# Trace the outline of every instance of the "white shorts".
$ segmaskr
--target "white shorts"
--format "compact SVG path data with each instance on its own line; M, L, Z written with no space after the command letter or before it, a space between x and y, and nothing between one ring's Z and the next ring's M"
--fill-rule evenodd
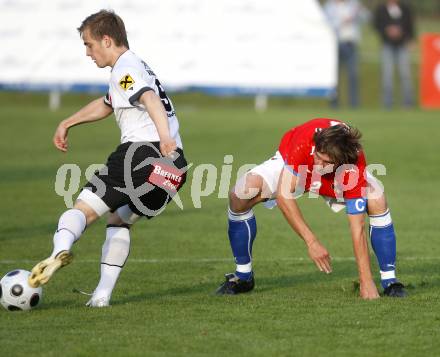
M248 171L247 175L248 174L253 174L261 176L267 185L269 189L272 194L268 201L264 202L264 207L271 209L275 207L276 203L277 189L281 173L285 165L284 160L281 155L279 151L277 151L274 156L267 160L261 164ZM338 212L344 209L346 205L344 202L338 202L335 198L331 197L321 196L332 211ZM367 173L367 181L371 183L377 180L369 173Z
M247 174L253 174L261 176L267 185L269 189L272 194L271 198L275 198L279 180L282 171L284 167L284 160L281 155L279 151L277 151L274 156L267 160L261 164L249 170Z

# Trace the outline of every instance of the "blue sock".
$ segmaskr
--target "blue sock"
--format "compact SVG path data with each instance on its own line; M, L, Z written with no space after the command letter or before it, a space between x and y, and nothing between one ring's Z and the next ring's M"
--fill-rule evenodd
M397 282L395 271L396 259L396 237L389 209L383 214L374 216L370 216L370 236L372 247L376 255L380 269L381 279L381 284L384 289L392 283Z
M252 247L257 231L256 220L252 210L244 213L235 213L230 210L228 212L228 220L229 224L228 229L229 240L236 264L236 270L235 274L242 280L248 280L252 275Z

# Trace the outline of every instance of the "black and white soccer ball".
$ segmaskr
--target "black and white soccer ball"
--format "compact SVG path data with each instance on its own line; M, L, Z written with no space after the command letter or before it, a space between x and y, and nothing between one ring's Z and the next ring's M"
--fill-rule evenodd
M28 278L31 273L25 270L17 269L6 274L0 281L0 302L3 307L9 311L28 310L32 309L39 305L42 299L42 287L32 288L28 283Z

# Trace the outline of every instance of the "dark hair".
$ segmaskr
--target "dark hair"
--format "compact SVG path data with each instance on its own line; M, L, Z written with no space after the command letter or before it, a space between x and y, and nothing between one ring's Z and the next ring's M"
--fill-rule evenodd
M91 35L94 39L98 40L102 39L104 35L106 35L112 38L118 47L123 46L129 48L125 26L123 20L111 10L100 10L100 11L89 16L82 22L81 26L77 29L81 35L87 28L89 30Z
M357 163L359 151L363 149L360 140L362 135L358 129L341 124L342 125L337 125L326 128L314 134L315 149L317 152L326 154L337 166L345 164L353 164Z

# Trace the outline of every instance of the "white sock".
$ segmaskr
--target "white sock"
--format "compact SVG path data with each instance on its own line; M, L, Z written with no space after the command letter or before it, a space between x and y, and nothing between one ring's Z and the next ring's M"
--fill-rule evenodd
M106 240L102 248L101 267L101 273L100 280L97 287L94 292L93 297L95 299L103 298L104 297L110 299L111 295L123 266L129 254L130 242L130 238L129 229L125 227L108 227L106 231Z
M59 220L58 228L53 238L53 250L51 256L53 257L57 255L60 251L66 250L70 250L74 242L78 240L86 227L86 218L83 212L77 209L70 209L62 214Z
M120 273L123 267L101 264L101 274L99 283L95 290L93 295L93 299L98 299L103 298L110 299L113 290L118 279Z
M55 257L58 253L64 250L66 250L70 251L71 248L75 240L75 238L73 234L69 231L65 230L60 230L62 231L58 231L54 234L53 241L53 250L51 256L51 257Z

